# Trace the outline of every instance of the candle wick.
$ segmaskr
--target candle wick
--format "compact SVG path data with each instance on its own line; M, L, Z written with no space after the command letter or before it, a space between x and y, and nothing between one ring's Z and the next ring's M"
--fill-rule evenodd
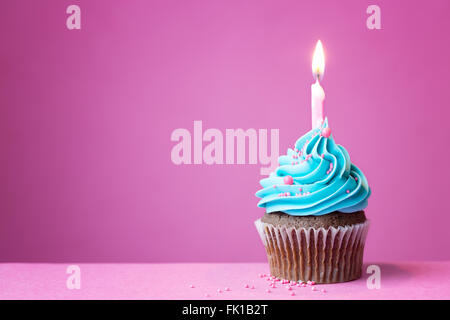
M319 72L314 74L314 79L315 77L316 82L319 82L320 78L320 73Z

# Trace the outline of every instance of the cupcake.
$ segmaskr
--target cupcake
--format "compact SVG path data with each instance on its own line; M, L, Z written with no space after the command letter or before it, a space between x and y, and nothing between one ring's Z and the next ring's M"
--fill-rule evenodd
M357 279L361 276L364 246L369 224L364 212L371 192L366 178L359 168L352 164L348 152L342 146L335 143L326 118L323 124L307 133L296 141L294 149L288 149L287 154L279 157L279 167L267 177L260 181L262 188L255 195L261 198L257 206L265 208L265 215L256 221L255 224L266 250L271 274L279 278L295 281L314 281L318 283L330 283L343 282Z

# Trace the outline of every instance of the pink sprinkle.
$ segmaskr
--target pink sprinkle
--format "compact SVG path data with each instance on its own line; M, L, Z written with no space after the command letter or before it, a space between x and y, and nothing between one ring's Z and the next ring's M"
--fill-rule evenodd
M350 190L346 190L347 195L349 192L350 194Z
M191 283L190 288L194 288L196 287L192 284Z
M291 290L292 290L291 286L286 286L286 289L290 291Z
M302 188L299 188L299 191L302 192Z
M290 294L291 296L295 296L295 292L293 290Z
M276 288L276 285L274 284L271 285L272 288Z
M205 297L209 297L211 296L207 293L206 292Z
M327 291L324 289L321 290L322 293L326 293Z
M228 286L227 288L226 286L225 291L231 291L231 290Z
M283 183L287 185L291 185L293 184L293 180L292 176L288 175L286 176L285 176L283 180L285 182ZM293 163L294 165L294 162Z
M221 289L217 289L218 294L219 293L222 293L222 290Z
M312 281L307 281L307 284L310 285L312 284Z
M324 158L324 154L322 154L321 157Z
M266 291L267 293L271 293L271 292L268 288Z
M328 138L331 134L331 129L328 127L324 128L321 132L321 135L326 138Z
M311 281L310 283L311 285L315 285L316 284L315 281Z
M253 285L252 284L251 289L255 289L255 286Z
M249 288L249 285L247 284L245 284L244 288Z
M314 287L311 287L312 292L313 291L316 291L317 290L316 287L312 286Z
M275 278L276 283L277 282L281 280L279 278Z
M357 177L353 178L356 180L354 181L358 181L358 178Z
M273 185L273 188L276 188L276 185Z
M302 287L306 287L306 284L304 283L301 284Z

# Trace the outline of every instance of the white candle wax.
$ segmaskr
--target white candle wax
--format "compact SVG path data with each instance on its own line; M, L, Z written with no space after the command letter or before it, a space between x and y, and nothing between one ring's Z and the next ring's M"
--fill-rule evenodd
M323 102L325 98L325 93L319 82L319 80L323 75L325 67L325 59L323 47L321 41L319 40L316 45L316 47L313 55L312 66L312 71L313 75L316 80L314 84L311 87L311 100L312 122L312 127L313 129L321 126L324 120L323 109Z
M324 119L323 110L323 102L325 98L325 93L318 80L318 78L315 83L311 85L311 101L312 127L313 129L319 127L322 123Z

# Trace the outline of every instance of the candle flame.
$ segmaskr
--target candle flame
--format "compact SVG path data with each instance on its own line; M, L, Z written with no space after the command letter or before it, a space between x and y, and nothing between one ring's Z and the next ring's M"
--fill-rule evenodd
M323 77L325 66L325 59L323 47L322 43L319 39L318 41L315 48L315 49L312 62L312 71L314 78L318 79Z

